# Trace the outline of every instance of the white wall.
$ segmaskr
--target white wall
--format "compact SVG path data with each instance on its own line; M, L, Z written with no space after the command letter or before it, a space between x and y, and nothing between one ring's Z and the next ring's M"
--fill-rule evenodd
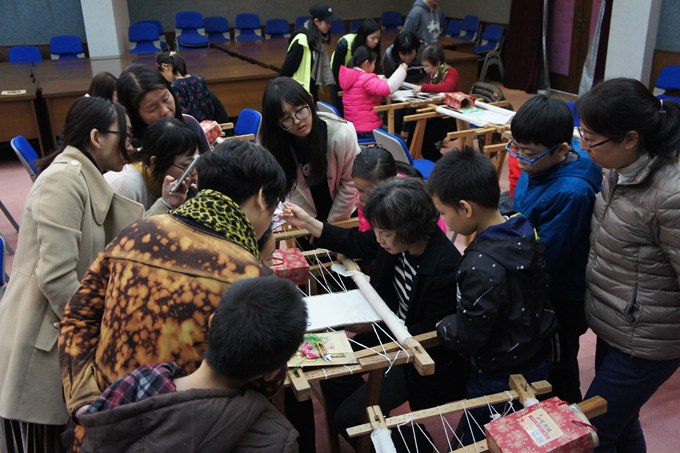
M605 79L617 77L628 77L636 79L648 86L655 46L662 3L662 0L615 0L613 4L605 70Z
M129 18L127 0L81 0L81 5L85 27L86 38L90 57L96 57L117 56L127 53L128 47L127 35L129 24Z

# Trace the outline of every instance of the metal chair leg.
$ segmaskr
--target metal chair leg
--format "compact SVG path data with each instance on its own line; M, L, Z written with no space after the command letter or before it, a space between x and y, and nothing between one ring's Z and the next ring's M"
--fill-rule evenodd
M2 202L0 200L0 208L13 226L18 233L19 230L19 226L18 224Z

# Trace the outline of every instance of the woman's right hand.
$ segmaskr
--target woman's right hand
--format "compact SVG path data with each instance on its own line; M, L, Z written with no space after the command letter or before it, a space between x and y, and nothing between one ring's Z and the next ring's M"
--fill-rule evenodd
M315 237L320 237L323 227L323 223L314 218L303 209L295 204L286 201L283 205L283 216L286 222L296 227L305 229L311 233Z
M404 70L407 70L408 68L408 64L404 62L403 62L399 65L399 69L400 68Z

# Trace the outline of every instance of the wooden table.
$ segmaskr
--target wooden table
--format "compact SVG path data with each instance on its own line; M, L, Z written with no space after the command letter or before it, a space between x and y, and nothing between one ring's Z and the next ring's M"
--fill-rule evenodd
M37 114L37 86L33 80L33 65L28 64L0 63L0 91L4 92L0 97L0 142L9 141L17 135L22 135L28 139L39 139L39 152L44 152L40 126Z
M203 76L214 93L222 102L230 115L235 116L244 108L261 109L262 94L270 79L278 74L274 71L240 59L215 49L195 49L182 53L190 73ZM76 98L85 93L93 76L99 71L107 71L117 76L131 63L140 63L155 67L155 55L127 56L102 59L88 59L61 61L47 61L37 66L36 74L49 119L50 137L55 137L60 132L65 120L68 110Z
M478 80L478 67L479 57L475 54L468 53L450 50L445 49L445 57L448 64L453 67L459 72L460 80L460 89L464 92L469 92L472 86L472 84Z
M286 57L288 45L288 39L269 39L255 42L233 42L221 44L213 44L213 47L233 56L275 71L279 71Z

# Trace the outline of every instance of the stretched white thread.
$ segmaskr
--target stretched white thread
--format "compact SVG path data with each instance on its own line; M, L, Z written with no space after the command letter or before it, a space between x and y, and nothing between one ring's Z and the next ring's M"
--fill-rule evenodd
M349 374L353 374L353 370L349 367L346 365L342 365L351 373Z
M440 418L442 422L443 429L447 444L449 446L451 445L451 441L449 436L448 431L446 426L448 423L445 418L441 411L441 406L437 406L437 408Z
M418 428L425 438L427 440L437 453L439 453L439 451L432 441L430 440L429 436L426 435L424 430L423 429L420 424L416 424L414 425ZM415 429L414 431L414 440L415 438ZM416 446L418 445L416 441Z
M487 395L484 395L490 414L490 419L493 421L497 420L502 417L500 413L491 405L488 399Z
M479 448L476 443L476 438L474 432L473 427L470 421L471 419L481 431L481 428L473 416L469 412L465 406L464 400L461 401L463 408L465 417L468 425L469 431L472 437L472 443L475 447L476 452L479 453Z
M326 372L325 368L322 367L321 370L323 372L324 376L324 380L327 380L328 378L327 372Z
M401 429L402 424L398 424L397 427L398 432L406 449L407 453L411 453ZM407 422L403 423L406 424Z
M336 277L334 272L332 272L327 268L323 267L325 270L338 285L342 288L343 292L347 292L347 289L341 277ZM327 249L324 249L327 257L331 264L334 260L330 253ZM316 251L315 254L316 256Z
M410 415L409 413L409 417L411 424L411 429L413 433L413 437L414 445L416 449L416 453L419 453L418 442L417 444L416 433L414 428L414 424L411 413Z
M348 340L353 343L358 345L363 348L373 352L378 355L384 358L389 364L390 361L390 357L378 351L371 347L369 347L353 339L348 337Z
M384 329L378 324L374 323L374 332L376 327L382 331L392 342L396 343L399 348L406 354L408 360L409 358L410 360L410 355L408 351L401 344L401 343L396 340L388 331Z

